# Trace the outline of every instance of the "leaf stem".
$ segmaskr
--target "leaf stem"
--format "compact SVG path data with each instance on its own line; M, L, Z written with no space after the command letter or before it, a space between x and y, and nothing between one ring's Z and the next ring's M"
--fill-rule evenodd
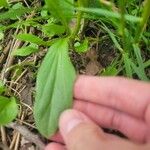
M77 18L77 22L75 27L71 35L70 39L71 39L73 42L80 29L81 25L82 14L84 14L82 12L78 12Z
M79 31L81 26L81 23L83 12L79 11L78 10L77 17L76 25L72 33L70 38L72 43L74 42L75 38ZM82 4L80 0L78 2L78 3L79 8Z

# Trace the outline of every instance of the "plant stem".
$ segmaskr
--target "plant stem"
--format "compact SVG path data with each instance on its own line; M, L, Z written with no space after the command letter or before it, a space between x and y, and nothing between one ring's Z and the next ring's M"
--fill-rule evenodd
M70 37L73 42L80 29L81 25L82 14L84 14L82 12L78 12L77 18L77 22L75 27L71 35L71 37Z
M143 15L142 13L142 19L138 28L135 38L135 43L139 43L139 41L144 30L147 24L148 19L150 15L150 0L145 0L144 3L145 7L144 5Z
M72 42L73 43L75 39L75 38L79 31L81 26L81 23L83 12L79 11L78 10L77 19L76 25L72 33L70 38ZM86 1L84 1L78 0L78 6L80 7L84 7L82 6L86 5Z
M120 10L121 14L121 33L122 37L123 49L126 50L126 43L125 30L125 24L126 26L125 19L125 12L126 0L120 0L119 3Z

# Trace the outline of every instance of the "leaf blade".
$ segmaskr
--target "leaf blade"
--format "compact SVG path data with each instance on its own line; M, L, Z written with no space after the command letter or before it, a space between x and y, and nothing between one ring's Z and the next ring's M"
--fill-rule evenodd
M72 91L73 83L75 79L75 71L70 61L68 54L68 39L61 39L52 45L47 54L39 70L37 78L36 91L36 99L34 109L34 113L36 125L41 134L48 138L52 136L56 131L58 127L58 119L61 112L66 109L71 107L72 105Z
M107 15L108 18L112 18L121 19L121 15L119 13L115 12L100 8L84 8L80 7L76 9L78 10L86 13L93 14L98 16L102 16L106 17ZM141 20L141 18L139 17L134 16L126 14L125 15L125 20L129 21L130 22L140 22Z
M30 44L29 46L20 48L15 50L16 51L13 51L12 55L15 56L26 56L30 55L39 51L38 46L34 44Z
M0 13L0 21L10 19L16 19L24 14L32 11L34 9L30 9L22 6L22 7L15 9L11 9L8 11Z
M49 24L50 23L47 24L42 27L42 31L47 35L50 37L54 36L55 35L60 35L64 33L65 31L65 30L64 26L51 23Z
M54 0L56 1L52 0L45 0L46 3L51 14L55 17L60 20L65 27L68 28L68 24L71 19L72 19L74 10L73 9L73 0Z
M16 116L18 112L18 109L15 98L12 97L11 99L1 96L0 97L0 125L5 125L11 122Z
M29 33L25 34L27 33L21 33L23 34L19 34L14 37L20 40L25 41L39 45L46 45L47 47L47 42L44 41L40 38L39 37L32 34L27 34Z

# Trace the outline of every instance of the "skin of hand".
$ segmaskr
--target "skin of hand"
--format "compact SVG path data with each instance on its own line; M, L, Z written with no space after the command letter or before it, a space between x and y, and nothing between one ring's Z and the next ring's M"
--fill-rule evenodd
M66 110L60 117L59 126L60 132L52 138L53 142L48 145L44 150L84 150L82 149L91 150L101 150L99 149L108 150L149 150L150 148L150 84L145 82L134 80L118 77L101 77L83 76L79 76L75 83L74 88L74 109L70 110ZM128 137L129 140L120 138L116 136L105 133L103 131L100 127L108 128L112 128L118 130Z

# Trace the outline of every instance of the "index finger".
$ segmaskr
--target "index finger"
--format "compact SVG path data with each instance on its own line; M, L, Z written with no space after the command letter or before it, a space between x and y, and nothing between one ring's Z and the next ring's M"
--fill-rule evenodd
M140 81L128 79L120 77L99 77L85 76L81 75L83 76L79 76L75 83L74 88L74 98L86 101L95 103L109 107L122 111L131 115L134 115L135 117L139 117L147 120L150 116L150 84Z

